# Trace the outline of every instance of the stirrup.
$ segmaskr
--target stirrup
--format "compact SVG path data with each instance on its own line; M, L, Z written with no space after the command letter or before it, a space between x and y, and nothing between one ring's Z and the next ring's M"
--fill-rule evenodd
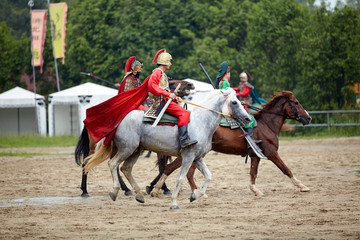
M194 141L187 140L186 143L181 143L181 147L182 149L188 147L197 143L199 141L196 140L192 140Z
M262 140L253 140L255 144L259 144L262 143ZM248 149L251 149L251 147L247 142L247 145Z

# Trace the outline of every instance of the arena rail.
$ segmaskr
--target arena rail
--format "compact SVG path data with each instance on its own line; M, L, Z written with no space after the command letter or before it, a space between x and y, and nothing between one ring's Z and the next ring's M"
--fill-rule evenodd
M360 126L360 118L359 116L359 121L354 123L331 123L330 119L330 115L333 114L339 114L343 113L347 114L354 113L360 113L360 110L326 110L322 111L308 111L308 112L311 116L315 114L326 114L327 123L316 123L303 126L304 125L298 124L289 124L290 126L299 127L326 127L327 125L329 132L331 127L340 126Z

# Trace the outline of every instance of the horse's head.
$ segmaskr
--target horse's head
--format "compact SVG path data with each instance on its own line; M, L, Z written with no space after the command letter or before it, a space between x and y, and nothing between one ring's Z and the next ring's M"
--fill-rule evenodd
M281 93L285 98L286 100L284 112L287 118L292 119L294 119L300 122L304 125L308 125L311 121L312 119L310 115L308 113L302 106L295 96L289 91L282 91Z
M236 91L231 88L229 88L225 90L224 89L220 90L224 96L226 100L226 103L223 107L222 112L230 115L235 121L239 122L241 126L245 126L249 124L251 121L250 117L236 96Z
M169 87L172 93L177 87L179 83L180 84L181 84L178 92L178 96L181 97L188 96L190 94L190 90L194 90L195 88L193 83L188 82L184 80L177 80L171 79L169 82Z

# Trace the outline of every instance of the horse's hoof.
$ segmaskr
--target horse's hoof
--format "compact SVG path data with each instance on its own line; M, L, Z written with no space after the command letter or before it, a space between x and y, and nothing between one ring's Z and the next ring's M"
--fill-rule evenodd
M169 208L173 210L181 209L176 205L174 205Z
M138 195L135 197L136 201L137 201L141 203L145 203L144 197L142 195Z
M113 193L111 192L110 191L109 195L112 200L115 201L117 196Z
M124 195L125 193L125 196L129 196L133 195L132 191L130 190L126 190L128 191L125 191Z
M148 186L146 186L146 192L149 196L151 192L152 192L153 188L154 187Z
M170 195L173 193L168 189L166 190L164 190L163 194L166 195Z
M192 202L196 200L196 195L193 193L191 193L190 200L190 202Z
M255 193L255 196L260 197L264 196L264 194L260 191L259 191Z
M83 193L82 192L81 197L89 197L91 196L87 193Z
M151 194L151 197L155 197L158 198L159 197L159 193L157 192L151 192L150 196Z
M306 187L302 187L300 190L300 192L310 192L310 189L309 188L305 186Z

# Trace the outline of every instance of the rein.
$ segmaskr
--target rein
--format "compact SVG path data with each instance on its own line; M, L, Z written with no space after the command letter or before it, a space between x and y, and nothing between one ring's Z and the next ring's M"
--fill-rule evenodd
M184 103L192 105L198 107L214 112L222 115L226 117L231 118L231 115L224 113L213 110L199 105L186 101L185 101L181 99L182 100L178 100L181 102L185 102Z
M289 98L286 98L286 100L295 116L290 116L286 114L283 114L262 109L254 106L251 106L247 104L242 104L244 105L251 109L258 111L261 111L267 113L276 115L284 117L288 119L299 119L299 115L298 114L294 109L290 101L289 102Z

